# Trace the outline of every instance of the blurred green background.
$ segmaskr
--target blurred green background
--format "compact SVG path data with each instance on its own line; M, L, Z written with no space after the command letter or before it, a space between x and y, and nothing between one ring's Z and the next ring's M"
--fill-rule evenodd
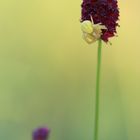
M93 140L93 136L95 93L95 82L97 47L97 43L90 45L83 41L79 23L80 15L80 8L81 0L58 0L0 0L0 140L31 140L31 132L35 127L47 125L51 130L51 135L50 140ZM121 28L118 28L118 37L111 40L113 46L108 46L104 44L102 59L102 72L101 83L100 106L100 140L140 140L140 40L140 20L139 16L140 12L140 0L133 1L129 0L124 1L119 1L119 5L121 13L120 22Z

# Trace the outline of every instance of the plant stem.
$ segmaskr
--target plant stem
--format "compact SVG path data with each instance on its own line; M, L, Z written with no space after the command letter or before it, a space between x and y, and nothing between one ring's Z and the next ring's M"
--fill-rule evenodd
M100 77L101 63L101 53L102 43L101 38L98 43L98 49L97 64L97 68L96 83L96 97L95 112L95 121L94 136L94 140L98 140L98 136L99 124L99 96L100 82Z

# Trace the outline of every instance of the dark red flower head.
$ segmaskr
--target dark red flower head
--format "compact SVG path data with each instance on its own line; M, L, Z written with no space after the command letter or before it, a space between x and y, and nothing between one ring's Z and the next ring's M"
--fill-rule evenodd
M33 140L47 140L48 139L50 130L49 129L45 127L45 129L43 126L42 128L38 128L33 131Z
M93 19L94 23L94 24L101 23L101 24L106 26L107 29L102 30L103 34L102 33L101 39L105 41L106 42L108 42L108 38L112 37L114 36L116 32L116 28L118 25L117 20L118 22L119 14L118 4L117 0L83 0L82 7L82 14L81 21L87 20L91 20L91 18Z

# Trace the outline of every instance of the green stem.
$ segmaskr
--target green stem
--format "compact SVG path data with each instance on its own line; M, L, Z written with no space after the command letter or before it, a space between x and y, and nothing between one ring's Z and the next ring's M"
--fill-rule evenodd
M100 82L100 77L101 63L101 54L102 42L103 41L99 40L98 45L98 49L97 64L97 68L96 83L96 97L95 112L95 125L94 132L95 130L94 135L94 140L98 140L98 136L99 124L99 96Z

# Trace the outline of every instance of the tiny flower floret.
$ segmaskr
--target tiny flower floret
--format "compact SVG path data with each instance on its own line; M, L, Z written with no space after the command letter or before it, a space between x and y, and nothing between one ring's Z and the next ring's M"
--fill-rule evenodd
M81 25L81 29L83 33L83 38L86 42L90 44L97 41L99 38L100 40L100 38L102 34L102 30L107 28L105 26L100 24L101 23L95 24L90 21L91 20L86 20L82 22Z
M44 127L40 128L38 128L33 131L33 140L48 140L50 130L48 128Z

